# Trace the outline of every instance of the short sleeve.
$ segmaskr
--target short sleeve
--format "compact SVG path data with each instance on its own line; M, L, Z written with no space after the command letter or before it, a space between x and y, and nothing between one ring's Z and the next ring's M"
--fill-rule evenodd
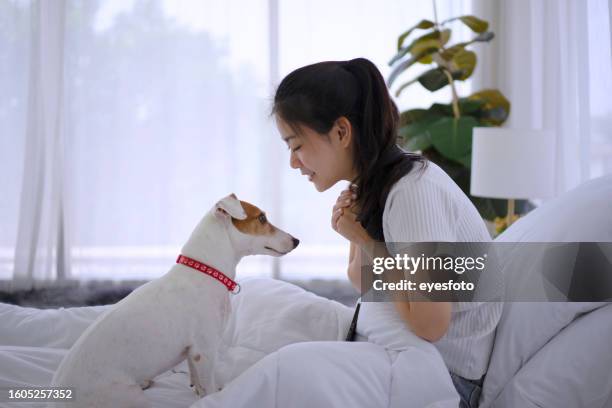
M426 179L413 179L407 180L401 179L391 191L387 199L383 216L383 229L386 242L457 242L456 226L457 222L456 208L449 193L435 183Z

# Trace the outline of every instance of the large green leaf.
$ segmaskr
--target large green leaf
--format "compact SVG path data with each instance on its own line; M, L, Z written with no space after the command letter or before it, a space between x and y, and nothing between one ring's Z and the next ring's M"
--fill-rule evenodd
M424 63L431 63L433 59L428 55L444 46L449 41L451 34L450 30L446 29L441 31L435 30L423 35L412 41L409 45L399 49L396 55L389 61L390 67L399 61L409 53L411 54L416 61Z
M406 111L402 114L404 117L404 124L399 130L400 142L407 150L414 151L418 150L423 151L431 146L430 134L429 130L435 122L442 118L440 115L433 113L428 110L417 110Z
M429 64L433 61L431 54L435 53L449 41L451 33L450 29L441 31L435 30L416 39L408 46L401 49L388 64L392 66L395 65L388 79L388 86L390 87L397 77L410 66L417 62L425 64ZM397 92L398 96L404 88L412 83L411 81L400 88ZM412 57L404 60L397 64L409 52Z
M467 98L459 98L458 102L459 108L461 115L472 115L477 114L483 105L484 105L484 101L480 100L471 100ZM433 113L438 114L444 116L453 116L453 111L452 104L447 104L433 103L428 110Z
M495 126L500 126L507 118L510 112L510 103L500 91L493 89L487 89L480 91L473 94L468 97L469 100L484 102L479 114L478 117L481 124Z
M435 68L425 72L418 77L418 82L424 87L428 90L433 92L444 87L449 84L448 79L441 68Z
M458 80L465 80L469 78L474 70L476 65L477 59L476 54L471 51L463 49L454 54L451 60L451 65L454 72L459 72Z
M465 80L469 78L475 69L477 61L477 57L475 53L465 49L465 43L460 43L443 51L438 54L440 58L436 58L436 61L440 67L442 67L453 73L453 78L460 80Z
M464 165L465 167L470 168L471 168L472 157L471 152L466 155L458 158L457 157L456 161Z
M431 141L429 137L429 133L425 131L423 132L416 132L409 136L410 131L405 127L400 129L399 134L400 138L397 142L407 150L412 152L419 151L423 151L427 149L431 146Z
M471 40L467 42L461 42L454 45L446 49L440 54L442 58L449 62L450 62L457 53L463 50L468 46L476 42L486 42L491 41L494 37L494 32L485 32L477 35Z
M406 142L412 138L417 137L429 132L430 127L437 121L443 117L436 115L432 115L427 112L417 120L412 122L404 126L399 129L399 134L401 138Z
M432 54L440 49L440 41L436 39L425 39L414 45L410 51L413 56L419 62L425 64L430 64L432 61L431 53Z
M430 147L432 144L428 133L422 133L417 136L411 138L403 145L408 151L413 152L422 151Z
M437 51L437 48L431 48L425 49L422 53L411 58L405 60L395 66L389 76L387 84L389 88L397 78L402 73L408 68L412 65L420 60L427 55ZM398 91L398 95L404 87L409 86L409 83L402 86L402 88ZM410 82L414 82L414 80Z
M468 16L463 16L458 19L461 21L473 31L479 33L485 32L488 28L489 24L487 21L483 20L471 15L466 15Z
M489 23L486 21L472 15L467 15L453 18L446 20L442 23L443 25L452 21L459 20L467 26L473 31L477 33L481 33L486 31L488 29Z
M469 44L467 43L464 42L453 45L452 47L447 48L440 54L442 58L450 63L455 55L459 52L465 49L465 46Z
M420 22L403 33L398 37L397 48L398 51L401 50L404 40L416 29L426 29L434 27L434 22L425 19L420 21Z
M427 109L418 108L404 111L400 114L400 118L399 122L401 128L402 127L417 121L424 117L428 113Z
M434 68L427 71L420 75L417 79L420 84L428 90L433 92L440 89L449 84L448 79L442 68ZM462 72L457 72L452 74L453 79L457 79Z
M407 49L414 57L418 56L425 51L437 50L445 45L449 41L451 34L451 30L446 29L441 31L435 30L416 39L409 45ZM419 58L418 61L427 64L432 62L431 57L428 55L432 52L428 52L425 56Z
M479 124L477 120L469 115L457 118L451 117L445 117L438 120L429 127L430 138L433 145L444 157L459 163L470 168L470 161L472 141L472 129Z
M398 47L396 55L389 61L388 65L392 66L394 64L398 61L402 59L405 55L409 53L414 45L415 41L418 41L419 39L413 41L410 45L406 46L402 46L405 39L414 29L419 28L425 29L430 28L434 26L434 24L428 20L422 20L421 23L402 34L398 39ZM424 36L419 38L436 38L440 36L440 35L438 30L434 30ZM428 26L428 23L431 23L431 26Z
M446 29L441 31L438 30L434 30L415 39L411 43L407 48L410 52L421 43L430 40L436 40L440 46L444 46L449 40L451 35L451 29Z
M461 186L460 181L466 178L469 183L470 170L464 166L456 162L450 160L441 155L433 146L423 151L422 153L427 159L432 161L438 165L456 182Z

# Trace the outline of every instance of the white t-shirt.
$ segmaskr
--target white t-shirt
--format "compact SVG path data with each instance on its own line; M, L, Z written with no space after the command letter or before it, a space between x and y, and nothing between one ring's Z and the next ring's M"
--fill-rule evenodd
M489 242L491 238L483 220L470 200L450 177L439 166L430 161L423 171L420 164L416 163L412 171L400 179L392 188L386 200L383 216L383 226L385 242ZM502 304L497 302L458 302L453 304L451 321L447 333L434 344L441 354L450 371L465 378L478 379L486 372L493 344L495 331L502 311Z

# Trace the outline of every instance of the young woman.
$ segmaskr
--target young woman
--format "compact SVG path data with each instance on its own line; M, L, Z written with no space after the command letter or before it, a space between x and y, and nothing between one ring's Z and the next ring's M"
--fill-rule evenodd
M448 175L436 165L421 156L403 151L396 143L399 118L398 109L390 97L382 76L374 64L363 58L348 61L327 61L299 68L283 79L275 94L273 112L279 132L290 149L290 165L308 177L318 191L325 191L341 180L349 181L353 187L342 192L332 210L331 227L350 242L348 277L356 289L360 291L360 261L362 252L372 258L373 242L489 241L490 237L482 219L470 201ZM409 330L436 345L449 369L464 406L469 407L477 405L493 342L494 332L501 313L501 305L494 303L398 302L392 304Z

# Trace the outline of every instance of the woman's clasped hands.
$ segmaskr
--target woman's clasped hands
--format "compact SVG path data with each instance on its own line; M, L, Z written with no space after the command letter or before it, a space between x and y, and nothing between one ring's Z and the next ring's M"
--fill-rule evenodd
M354 184L341 192L333 208L331 222L333 229L349 241L357 245L363 245L367 243L371 240L370 236L357 219L357 215L358 211L356 206L357 194L355 185Z

